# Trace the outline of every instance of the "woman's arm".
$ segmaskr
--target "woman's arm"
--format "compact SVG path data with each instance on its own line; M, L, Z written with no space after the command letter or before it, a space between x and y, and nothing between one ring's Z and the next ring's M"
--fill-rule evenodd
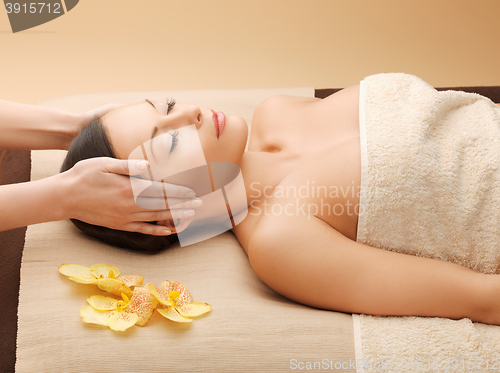
M166 205L164 197L163 184L143 180L150 187L148 209L139 207L135 202L129 176L145 172L134 164L127 161L110 158L95 158L82 161L66 172L31 182L0 186L0 231L38 223L73 218L92 224L121 230L138 232L155 235L168 235L164 226L151 224L146 222L172 219L171 214ZM186 187L176 186L168 194L180 198L186 198L186 194L193 191ZM178 204L176 208L189 208L191 198L184 204Z
M79 133L80 129L84 126L86 119L81 115L74 114L60 110L0 100L0 149L25 149L29 150L42 149L67 149L73 138Z
M28 150L57 149L68 150L72 140L77 136L81 129L88 125L94 117L103 115L113 109L123 105L111 103L101 106L81 114L75 114L61 110L0 100L0 149L9 150Z
M293 300L315 307L345 312L379 315L406 315L444 317L455 319L466 318L476 321L500 325L500 282L498 275L485 275L453 263L397 253L364 245L350 240L316 217L305 218L278 216L266 220L265 225L258 227L257 234L250 240L247 251L252 266L262 280L279 293Z

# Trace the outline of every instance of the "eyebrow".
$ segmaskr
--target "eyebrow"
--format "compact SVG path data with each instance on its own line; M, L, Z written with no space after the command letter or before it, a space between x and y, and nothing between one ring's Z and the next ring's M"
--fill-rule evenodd
M155 108L155 110L157 110L158 111L156 107L149 99L145 99L145 101Z

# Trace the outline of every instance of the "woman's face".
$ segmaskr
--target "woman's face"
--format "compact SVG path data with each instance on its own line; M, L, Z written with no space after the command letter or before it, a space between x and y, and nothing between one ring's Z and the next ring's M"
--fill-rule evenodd
M201 109L194 105L179 103L171 104L147 100L140 103L123 106L108 113L103 117L102 121L108 132L109 139L119 159L128 159L132 151L143 144L166 133L170 135L163 136L157 141L150 142L153 154L168 158L168 162L182 162L183 157L188 156L191 143L182 140L182 136L177 136L177 129L194 124L207 162L231 162L239 165L244 152L248 135L248 126L243 118L235 116L226 116L220 112L216 113L209 108Z

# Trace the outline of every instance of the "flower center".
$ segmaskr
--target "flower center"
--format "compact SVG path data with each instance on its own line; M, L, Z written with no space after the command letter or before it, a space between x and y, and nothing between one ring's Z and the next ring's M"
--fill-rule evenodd
M180 292L178 291L170 291L168 295L168 301L173 305L171 306L176 306L177 304L178 299L180 295Z
M126 309L128 304L130 301L128 297L124 294L122 293L121 295L123 300L121 300L117 302L117 306L116 310L119 312L120 312Z

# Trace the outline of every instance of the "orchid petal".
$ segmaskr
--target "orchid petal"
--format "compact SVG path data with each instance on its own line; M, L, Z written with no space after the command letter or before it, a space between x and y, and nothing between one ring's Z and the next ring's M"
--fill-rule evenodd
M91 323L106 326L108 326L107 321L109 318L115 311L108 312L104 311L99 311L95 309L90 305L86 305L80 309L80 314L81 318L84 323Z
M168 306L172 306L172 304L168 299L163 298L163 297L156 286L157 285L151 284L147 284L148 288L155 298L163 305Z
M210 311L212 306L208 304L203 302L195 302L193 303L185 304L179 307L176 307L177 311L183 316L188 317L194 317L199 316Z
M106 264L95 264L90 267L90 269L92 274L97 278L115 278L115 277L120 275L120 270L117 268L113 266Z
M181 322L185 323L192 322L192 319L183 316L178 313L173 307L168 307L170 308L161 309L157 309L158 312L163 316L175 322Z
M87 284L96 284L97 282L97 278L96 280L93 276L90 278L88 278L80 276L72 276L68 278L68 279L78 283Z
M124 331L133 326L137 322L139 318L136 313L124 312L120 312L116 311L114 314L107 319L107 324L112 330L119 331Z
M95 278L92 274L90 268L82 265L76 264L62 264L58 269L60 273L66 276L71 277L81 277L91 279L95 279Z
M104 296L100 295L93 295L87 299L87 301L91 306L97 310L104 311L112 311L116 309L117 308L118 300L114 298Z
M158 303L158 301L154 295L150 291L148 286L153 284L147 284L143 287L136 287L133 293L132 297L130 301L127 305L127 312L137 313L138 317L137 325L142 326L148 322L152 315Z
M122 282L116 279L108 278L101 278L97 280L97 286L102 290L116 295L120 297L122 293L129 297L133 294L129 287Z
M176 302L178 306L188 303L192 303L193 299L190 293L184 284L176 281L164 281L160 287L160 293L163 298L168 300L170 292L174 291L178 291L180 295L179 296Z
M130 287L135 286L139 286L143 284L144 279L142 276L136 275L131 275L129 276L120 276L116 278L118 280L122 282L126 285Z

